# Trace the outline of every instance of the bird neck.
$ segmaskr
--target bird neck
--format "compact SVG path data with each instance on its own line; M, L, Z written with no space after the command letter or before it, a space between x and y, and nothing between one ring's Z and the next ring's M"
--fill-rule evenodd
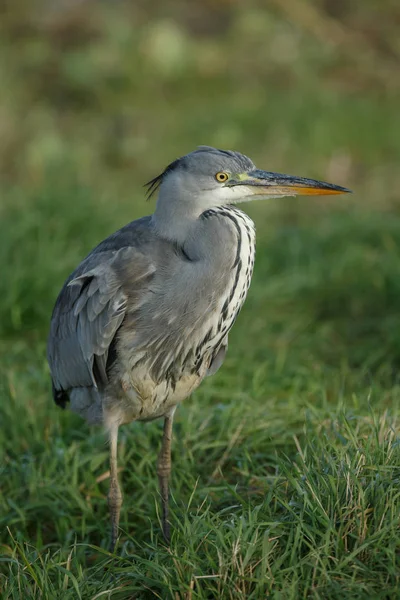
M186 240L190 237L198 219L199 214L191 217L187 215L177 215L175 214L172 216L168 214L165 217L161 215L159 211L155 211L152 218L154 227L158 235L162 238L172 242L175 242L180 245L184 244Z
M164 239L183 245L191 235L203 210L191 199L182 199L176 194L171 194L167 201L160 194L155 211L152 217L154 227L158 235Z

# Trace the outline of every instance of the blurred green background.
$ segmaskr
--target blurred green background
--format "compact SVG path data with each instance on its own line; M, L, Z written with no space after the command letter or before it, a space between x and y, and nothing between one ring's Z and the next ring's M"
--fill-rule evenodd
M98 241L128 221L153 211L154 201L145 203L143 185L173 160L202 144L240 151L250 156L259 168L327 180L354 190L352 197L284 199L244 206L256 223L258 248L254 279L247 302L232 333L227 364L178 410L173 486L177 500L174 565L170 566L157 531L155 461L161 423L127 427L122 434L121 473L126 501L122 523L125 554L136 550L136 567L119 563L120 574L133 595L145 585L162 598L259 598L278 589L281 598L397 597L399 536L391 528L398 510L399 448L398 442L400 339L400 5L397 0L330 0L212 1L0 0L0 372L1 532L6 570L0 588L4 598L41 597L92 597L112 586L90 566L100 558L84 542L105 548L108 536L106 455L102 434L52 405L45 347L51 309L65 277ZM310 505L305 501L307 468L320 475ZM280 522L278 536L254 540L248 532L263 530ZM210 547L205 554L186 545L207 532ZM200 586L196 576L224 572L226 587L206 578ZM320 507L333 512L330 522L313 522ZM330 472L339 487L328 493L324 481ZM296 522L293 506L303 506L302 519ZM358 522L375 505L374 519ZM358 465L348 476L342 469L353 462ZM348 495L352 475L358 492ZM35 565L35 576L24 568L28 562ZM75 568L68 556L74 542ZM366 457L362 474L358 451ZM242 586L235 585L239 568Z
M0 167L2 224L1 251L7 266L1 282L1 328L25 337L28 328L45 332L52 302L65 274L103 234L154 208L144 203L142 185L172 160L201 144L236 149L251 156L261 168L320 178L348 186L357 193L351 198L272 202L248 208L256 219L261 241L286 224L309 223L317 234L318 224L340 211L346 215L357 213L353 223L373 212L397 213L400 186L399 39L400 10L396 1L354 3L346 1L273 0L266 8L263 2L214 1L197 3L177 2L119 2L82 0L30 2L3 2L0 23ZM371 280L383 276L371 271Z

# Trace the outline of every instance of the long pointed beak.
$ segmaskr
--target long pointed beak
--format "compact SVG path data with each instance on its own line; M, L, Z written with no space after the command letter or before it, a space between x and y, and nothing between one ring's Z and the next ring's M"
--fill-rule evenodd
M244 185L251 189L255 196L275 197L284 196L307 195L327 195L347 193L352 193L349 189L329 183L311 179L264 171L256 169L256 170L241 174L227 183L228 186Z

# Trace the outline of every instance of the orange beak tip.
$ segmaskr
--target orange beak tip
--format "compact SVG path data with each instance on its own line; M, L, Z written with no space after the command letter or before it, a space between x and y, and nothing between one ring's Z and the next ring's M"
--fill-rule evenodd
M297 195L337 195L347 193L352 193L351 191L345 188L339 189L326 188L310 187L294 186L287 188L287 192L293 191L291 192Z

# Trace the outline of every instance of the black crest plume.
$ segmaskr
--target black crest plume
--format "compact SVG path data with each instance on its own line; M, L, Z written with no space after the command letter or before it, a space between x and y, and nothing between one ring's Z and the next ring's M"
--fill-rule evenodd
M144 187L147 188L146 196L147 194L147 200L150 200L158 190L165 176L176 168L182 159L178 158L167 166L162 173L157 176L145 184L144 183Z

